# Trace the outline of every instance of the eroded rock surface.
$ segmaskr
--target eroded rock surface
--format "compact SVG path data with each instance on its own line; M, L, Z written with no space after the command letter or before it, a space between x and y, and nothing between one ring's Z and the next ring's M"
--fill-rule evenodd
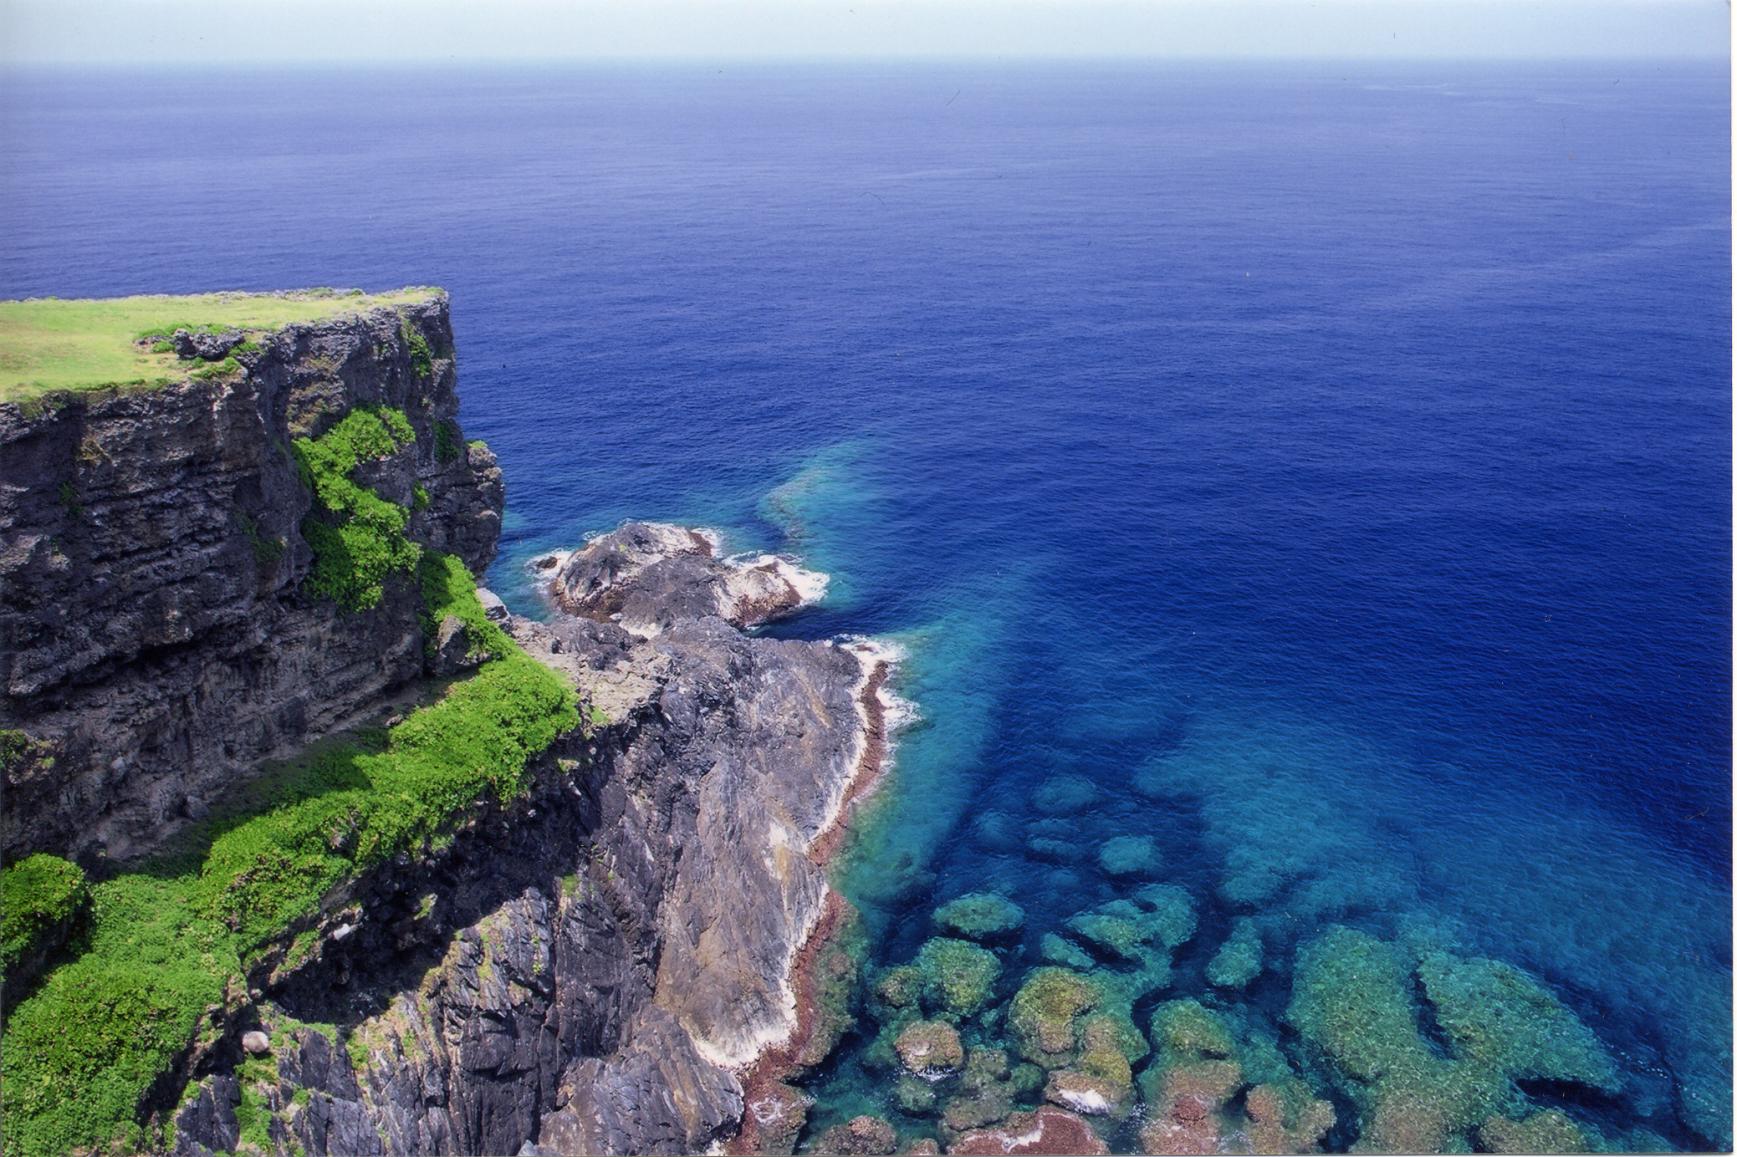
M773 555L721 557L718 537L706 531L657 523L631 522L569 554L543 560L553 571L548 590L555 603L570 614L597 620L617 622L638 635L655 635L680 622L715 617L737 627L754 626L818 600L825 591L826 576L802 568L789 559Z
M7 763L0 846L9 860L37 850L120 858L149 846L203 811L233 781L380 706L384 696L425 672L421 604L414 582L398 583L373 610L354 615L298 591L313 557L298 529L312 502L289 448L293 438L318 435L357 405L402 409L416 432L416 443L365 469L367 485L411 508L410 536L479 570L493 558L503 499L502 475L485 446L467 446L458 425L448 301L437 294L424 303L285 328L262 339L239 374L142 391L97 391L47 405L0 404L0 729L20 730L43 744L41 757ZM425 373L412 362L411 334L435 354Z
M616 623L564 616L545 623L515 618L492 610L527 651L568 676L607 719L555 752L524 815L458 846L440 878L405 882L402 894L374 899L356 934L322 944L320 959L280 986L266 1006L337 1026L340 1046L305 1028L278 1055L278 1083L262 1090L284 1150L298 1144L308 1152L674 1153L700 1151L738 1131L744 1108L742 1074L755 1057L792 1031L797 1014L790 969L828 899L816 843L834 824L851 785L879 756L863 705L881 658L854 644L750 638L716 613L656 612L662 628L648 637ZM224 1149L228 1071L222 1063L184 1097L176 1135L187 1154Z

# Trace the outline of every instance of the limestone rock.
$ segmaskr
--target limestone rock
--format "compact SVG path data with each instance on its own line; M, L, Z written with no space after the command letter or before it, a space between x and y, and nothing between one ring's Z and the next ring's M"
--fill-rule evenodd
M984 943L1002 943L1017 939L1024 923L1024 912L1018 905L996 893L980 892L963 895L943 905L934 912L932 918L937 928L944 933Z
M1045 1105L1032 1112L1017 1114L995 1128L968 1133L948 1148L948 1153L1001 1157L1005 1155L1103 1155L1109 1152L1107 1145L1083 1118L1067 1110Z
M957 1030L944 1022L930 1021L916 1021L904 1028L897 1037L894 1047L907 1071L919 1076L940 1075L958 1070L966 1058Z
M319 434L359 405L396 407L410 417L416 444L368 467L367 484L407 505L420 486L428 503L410 515L410 536L480 572L493 559L504 499L500 471L484 447L442 456L440 445L463 445L452 359L438 356L426 377L412 370L405 332L417 334L437 352L453 348L447 300L438 294L424 303L285 328L263 337L245 372L142 392L87 392L43 408L0 403L0 711L0 728L21 730L46 745L52 758L6 766L0 844L8 862L37 850L120 859L150 850L193 819L202 805L266 760L293 755L315 738L365 719L389 694L426 673L421 597L413 575L393 576L378 608L355 615L299 590L313 556L299 529L313 502L288 446L294 437Z
M843 1125L827 1130L815 1143L813 1151L819 1154L836 1154L851 1157L879 1157L896 1153L898 1146L897 1135L891 1124L880 1118L864 1115L855 1118Z
M657 635L677 622L716 617L738 627L754 626L816 601L825 593L826 577L779 556L719 558L717 539L706 532L658 523L632 522L594 539L559 563L548 589L556 604L573 615L615 622L642 636Z

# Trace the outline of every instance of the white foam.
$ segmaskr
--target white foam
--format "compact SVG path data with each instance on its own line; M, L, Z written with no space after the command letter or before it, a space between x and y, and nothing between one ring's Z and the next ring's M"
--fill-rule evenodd
M1069 1107L1079 1112L1090 1115L1104 1115L1110 1110L1110 1101L1096 1090L1073 1090L1065 1088L1056 1088L1054 1095Z
M723 559L724 564L738 571L755 570L770 567L775 575L795 590L802 606L814 605L823 599L831 581L830 576L822 572L805 569L789 557L766 553L738 555Z
M558 573L577 552L573 550L558 550L539 555L531 559L525 564L526 569L536 574L549 576L544 581L552 581L554 575ZM537 564L549 559L554 559L553 566L539 567Z

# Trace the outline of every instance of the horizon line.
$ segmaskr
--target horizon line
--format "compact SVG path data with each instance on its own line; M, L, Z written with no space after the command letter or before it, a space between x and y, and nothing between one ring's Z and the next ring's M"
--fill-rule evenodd
M1228 64L1312 63L1331 64L1430 63L1731 63L1732 52L1559 53L1384 53L1380 54L1191 52L1159 53L945 53L681 54L677 53L509 55L444 54L371 57L330 57L116 58L0 59L0 72L84 68L155 71L183 70L232 71L245 69L326 67L341 68L410 67L433 65L679 65L1000 64L1205 63Z

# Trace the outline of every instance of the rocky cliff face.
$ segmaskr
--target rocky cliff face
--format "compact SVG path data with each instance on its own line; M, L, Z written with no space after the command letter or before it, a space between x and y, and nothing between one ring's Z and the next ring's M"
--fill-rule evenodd
M298 590L312 557L299 529L312 501L289 448L293 438L318 435L355 406L388 406L404 411L416 432L415 444L368 468L366 484L414 509L410 536L479 570L492 558L503 498L501 475L486 447L466 445L459 427L447 299L436 294L424 303L280 329L240 356L243 372L149 391L83 393L50 405L0 405L0 729L25 732L33 742L6 766L0 845L8 860L35 850L122 857L150 846L203 811L211 798L259 764L378 708L389 692L424 674L424 639L415 584L396 584L378 607L355 615Z
M269 1120L271 1147L319 1153L667 1153L700 1151L739 1129L746 1066L797 1026L791 968L828 900L819 854L852 786L874 772L882 746L869 723L886 660L868 645L750 638L711 612L695 617L653 608L658 631L634 633L616 622L561 616L548 624L508 618L513 637L609 712L611 721L557 753L522 811L463 840L435 877L398 881L328 924L317 956L259 1006L272 1042L264 1073L237 1074L238 1055L219 1056L183 1103L176 1131L181 1153L233 1150L247 1121Z
M482 603L524 651L573 682L588 720L530 763L528 790L474 800L434 839L343 878L251 955L168 1068L156 1073L132 1116L143 1133L188 1154L244 1150L321 1153L691 1152L738 1134L752 1065L802 1020L793 971L823 914L834 911L821 866L850 792L878 770L884 657L865 643L778 641L741 630L819 596L825 579L772 556L726 558L705 533L636 523L564 557L553 622L518 621L487 596ZM0 711L5 765L0 851L8 863L36 850L82 859L101 880L110 864L151 853L273 760L430 691L427 677L478 661L461 618L426 625L424 594L401 572L365 610L311 594L314 470L305 438L337 447L362 408L377 437L337 472L409 520L407 539L480 573L494 554L503 497L500 473L485 447L467 446L459 430L447 302L437 294L422 302L278 330L242 347L240 334L181 333L182 356L240 365L154 390L113 389L0 408Z

